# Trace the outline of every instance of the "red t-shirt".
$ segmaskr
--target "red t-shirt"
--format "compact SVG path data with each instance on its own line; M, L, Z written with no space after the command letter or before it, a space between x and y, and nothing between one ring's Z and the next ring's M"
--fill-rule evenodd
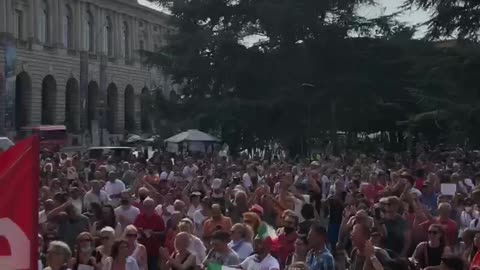
M370 203L372 203L372 204L377 202L380 194L383 192L384 188L382 185L378 185L368 184L362 187L361 191L365 196Z
M415 184L415 188L419 190L422 190L424 182L425 182L425 179L424 178L420 178L420 177L416 179Z
M135 220L134 224L140 232L146 230L151 230L154 232L165 232L165 224L161 216L156 213L154 213L150 216L145 215L145 213L140 213ZM158 257L158 251L161 245L161 237L152 235L150 237L146 237L143 233L138 241L145 246L147 251L147 255L149 256Z
M293 253L295 249L295 245L294 244L297 238L297 234L295 233L292 234L288 236L286 234L282 233L277 236L278 237L276 245L276 249L274 252L280 263L282 270L285 266L286 260L289 255L293 254Z
M433 224L438 224L442 225L446 237L447 245L451 247L454 247L457 239L458 237L458 230L457 223L451 219L449 219L445 221L440 221L438 217L431 220L429 220L422 223L420 225L423 229L427 236L428 230L428 228Z

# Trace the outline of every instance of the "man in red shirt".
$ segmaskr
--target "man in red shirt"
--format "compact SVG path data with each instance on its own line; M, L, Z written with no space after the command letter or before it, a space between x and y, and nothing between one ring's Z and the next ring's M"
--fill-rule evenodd
M137 228L139 232L139 242L145 246L147 251L148 259L148 269L157 269L158 260L159 254L159 249L161 245L162 235L165 231L165 224L161 216L155 212L155 204L154 200L150 198L146 198L143 202L143 208L141 213L137 217L134 223Z
M278 235L278 241L277 245L276 250L272 250L272 253L275 254L279 261L280 265L280 269L284 269L287 258L290 255L295 251L295 242L298 236L297 235L296 230L298 223L298 218L291 210L286 210L283 215L283 227L278 229L277 233Z
M443 229L444 229L446 238L447 244L450 248L454 248L458 235L458 228L457 224L454 220L450 219L451 205L448 203L444 202L439 204L438 209L439 216L432 219L424 222L420 224L421 228L425 231L425 235L427 235L428 229L431 224L438 224L442 225Z

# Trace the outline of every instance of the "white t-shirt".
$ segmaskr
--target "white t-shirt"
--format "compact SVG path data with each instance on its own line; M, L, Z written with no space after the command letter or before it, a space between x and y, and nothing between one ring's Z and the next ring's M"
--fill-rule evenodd
M242 241L242 242L238 247L237 246L235 251L239 257L240 261L243 261L250 256L254 252L252 244L246 241ZM229 242L228 246L232 249L235 247L235 242L234 244L233 240Z
M172 181L174 176L174 172L172 171L169 173L168 173L164 171L160 174L160 177L159 175L160 180L165 180Z
M278 261L274 257L269 254L261 261L259 262L256 261L256 255L252 255L246 258L240 265L240 267L244 270L276 270L280 269Z
M248 189L253 185L251 179L250 175L246 172L245 172L242 177L242 180L244 187Z
M105 204L109 201L109 197L107 193L105 191L101 190L100 191L98 195L91 191L88 191L85 195L83 199L84 206L84 210L87 211L91 208L90 207L91 203L96 203L100 205L104 205Z
M169 205L166 207L166 211L169 213L164 213L163 210L163 206L161 205L157 205L155 209L156 213L161 216L166 226L169 219L170 219L171 215L175 210L174 206L173 205Z
M117 179L113 182L109 181L106 182L104 189L108 196L117 195L121 194L122 192L126 190L125 184L121 181L121 180ZM114 198L116 199L112 199L112 205L117 206L118 206L119 202L120 202L120 198Z
M201 205L199 205L196 207L192 204L191 203L187 212L187 216L191 219L193 220L194 219L194 215L197 210L201 210L202 209Z
M325 175L324 174L321 178L322 187L322 199L324 200L328 198L330 190L330 179Z
M202 210L196 210L193 216L194 227L195 231L195 235L200 238L202 237L202 235L203 229L202 231L204 221L209 217L203 215L201 211Z
M116 208L114 210L117 220L121 223L122 229L131 224L133 224L136 218L140 213L140 210L136 207L131 205L127 208L123 207L125 206L120 206ZM121 218L119 217L123 217L123 219ZM121 221L124 220L123 222Z
M198 171L198 167L195 165L190 166L185 166L182 172L183 176L187 179L185 180L191 181L193 179L193 175Z

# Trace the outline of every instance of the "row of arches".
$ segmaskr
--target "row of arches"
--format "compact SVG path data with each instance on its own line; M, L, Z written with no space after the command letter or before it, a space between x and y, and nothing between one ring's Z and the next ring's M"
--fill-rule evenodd
M70 132L78 132L83 128L91 128L91 123L97 121L101 127L101 121L105 122L105 128L111 133L121 133L125 130L131 132L137 131L135 112L136 95L133 86L129 85L125 88L123 99L121 99L118 89L115 83L110 83L107 88L105 93L102 92L97 82L93 81L89 82L85 99L85 115L82 117L81 112L81 102L79 82L74 78L70 78L66 83L64 108L59 108L62 104L59 102L60 98L56 80L52 75L48 75L42 79L41 90L41 113L40 122L42 125L61 124L65 124ZM16 76L16 97L15 101L16 121L16 125L17 129L27 125L32 122L31 116L32 96L33 98L31 77L25 71ZM141 115L139 128L144 132L150 131L150 120L145 95L149 95L149 90L143 87L139 102ZM122 101L124 102L124 128L117 125L121 116L120 106ZM64 123L58 118L57 112L64 109L65 113ZM82 118L86 120L85 127L81 127Z

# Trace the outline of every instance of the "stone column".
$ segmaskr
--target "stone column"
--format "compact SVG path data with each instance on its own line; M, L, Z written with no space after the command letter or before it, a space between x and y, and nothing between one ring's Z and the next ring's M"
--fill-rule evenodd
M5 9L6 15L6 32L11 33L15 32L14 31L14 9L12 5L13 4L12 1L6 1L6 11Z
M65 13L65 5L64 1L55 0L56 2L57 10L56 15L57 13L57 18L56 22L57 26L57 41L61 48L67 48L67 44L68 45L65 41L66 39L65 34L66 28L65 30L64 18L66 14Z
M7 32L7 1L0 1L0 33Z

